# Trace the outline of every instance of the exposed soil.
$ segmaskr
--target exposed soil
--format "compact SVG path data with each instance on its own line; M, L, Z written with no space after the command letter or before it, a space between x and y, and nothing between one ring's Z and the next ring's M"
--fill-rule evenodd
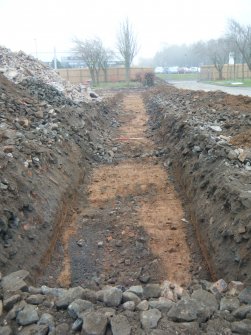
M97 147L109 140L108 127L103 126L111 122L107 120L106 109L108 105L104 103L92 104L76 104L66 98L59 92L42 83L38 84L43 95L34 96L25 90L23 85L16 85L10 82L0 74L0 228L0 271L5 274L23 267L35 274L42 271L41 261L45 265L49 259L61 231L61 225L74 203L76 189L87 174L92 162L110 159L104 148L100 157Z
M144 95L150 117L149 121L140 92L129 92L110 95L108 101L91 104L71 104L63 96L40 83L34 85L44 94L43 98L32 97L22 86L15 86L2 77L3 121L1 135L2 153L1 178L2 210L1 235L2 239L0 260L3 274L22 267L42 275L38 281L54 285L69 286L77 284L94 287L110 284L126 286L141 282L161 282L164 278L186 286L194 277L209 278L208 267L214 279L221 277L249 280L249 185L248 178L250 174L250 98L229 96L221 92L195 92L165 87L158 88ZM202 261L201 251L207 264ZM150 121L152 131L147 127ZM47 95L50 103L44 100ZM153 133L156 144L152 141Z
M250 132L251 118L250 107L251 99L247 97L233 97L221 92L195 92L167 87L163 87L146 94L145 99L151 118L151 126L156 142L166 150L167 165L172 166L173 172L188 202L190 215L196 230L198 239L203 253L214 278L222 277L227 280L231 279L244 281L247 285L251 281L250 234L251 200L250 181L251 165Z
M154 150L154 144L146 134L148 119L140 93L125 95L121 105L118 119L120 126L114 136L112 146L114 157L112 164L100 165L93 169L86 196L85 184L79 188L79 199L76 204L76 210L66 223L66 228L63 232L62 237L51 265L46 272L47 281L50 286L57 283L63 286L79 284L94 286L107 283L118 284L127 286L141 282L158 282L167 279L182 285L187 285L195 274L208 279L208 272L203 262L190 225L186 219L182 204L163 166L163 161Z

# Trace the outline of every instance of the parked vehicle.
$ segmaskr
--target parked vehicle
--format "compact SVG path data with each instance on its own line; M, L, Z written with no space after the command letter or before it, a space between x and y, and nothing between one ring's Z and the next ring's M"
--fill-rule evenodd
M178 69L178 73L181 74L190 73L190 69L187 67L179 67Z
M200 72L200 68L198 67L191 67L190 69L191 73L196 73Z
M164 68L162 67L156 67L154 70L155 73L164 73Z
M172 66L174 67L169 67L167 68L167 72L165 73L175 74L179 73L178 72L179 67L177 66Z

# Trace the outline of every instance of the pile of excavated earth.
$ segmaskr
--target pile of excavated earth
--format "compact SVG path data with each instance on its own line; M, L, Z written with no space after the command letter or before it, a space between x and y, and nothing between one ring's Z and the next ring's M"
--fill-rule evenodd
M122 113L122 93L92 100L81 89L64 81L54 72L35 59L20 52L16 54L0 47L0 167L0 335L51 335L55 334L107 335L222 334L251 334L251 259L250 255L251 207L251 138L250 134L251 116L251 98L241 96L235 97L219 92L208 93L179 90L167 85L135 93L142 96L149 116L147 138L138 137L131 128L130 137L116 137L123 128L123 118L131 118L130 109ZM162 275L158 277L161 265L157 256L159 235L147 236L147 230L138 226L132 231L139 208L144 209L143 197L153 200L157 191L156 180L168 194L171 204L178 211L177 199L171 198L171 191L157 175L161 173L160 167L169 170L170 177L182 199L187 218L182 220L182 231L162 216L160 230L170 226L170 232L194 231L199 242L200 248L211 275L211 280L201 266L192 266L189 261L175 258L176 253L185 258L188 251L179 253L179 248L186 248L183 242L169 239L170 249L163 248L166 264L170 260L172 271L178 273L185 263L191 267L189 284L180 283ZM84 280L69 281L65 286L52 280L54 269L62 267L55 258L53 268L49 265L64 229L63 225L82 212L76 205L79 189L86 187L91 169L104 166L104 175L98 170L94 176L94 187L89 192L100 207L84 217L82 224L84 231L83 237L75 237L74 246L68 246L68 255L81 256L85 263L79 277ZM110 174L109 184L116 183L115 176L138 178L137 171L155 167L155 175L149 185L140 180L133 190L127 181L121 180L117 185L125 194L112 200L106 213L104 200L110 191L108 184L98 184ZM104 263L105 276L94 277L96 266L105 253L109 256ZM93 250L89 243L95 230L105 233L104 239L93 241L98 250ZM145 264L139 272L135 267L143 262L156 266L151 271ZM121 144L124 140L142 141L138 146ZM92 282L84 281L85 270L91 269ZM133 122L145 123L146 119L139 113ZM147 215L157 222L159 218L150 209ZM107 274L114 263L119 269L111 275ZM123 152L133 149L125 164ZM134 174L127 173L136 161ZM153 150L151 139L155 140L158 150ZM154 244L156 256L149 251ZM123 229L118 223L127 221ZM164 207L158 198L154 205L159 204ZM150 273L141 273L146 267ZM98 212L98 221L93 221ZM143 171L148 179L147 171Z
M61 92L64 96L69 98L75 101L87 101L91 98L85 93L83 85L73 85L69 82L65 80L54 70L40 61L29 55L27 55L21 51L17 52L13 52L5 47L0 46L0 73L3 73L5 77L15 83L20 83L29 90L34 91L31 86L35 86L35 94L41 97L41 90L36 91L37 85L43 83L54 87L57 91Z

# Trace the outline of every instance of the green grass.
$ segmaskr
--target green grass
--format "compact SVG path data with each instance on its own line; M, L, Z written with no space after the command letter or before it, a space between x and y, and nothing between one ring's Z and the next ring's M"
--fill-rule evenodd
M106 89L114 89L131 88L135 88L142 87L142 85L140 83L136 82L130 82L129 85L125 82L110 82L106 83L101 83L97 86L94 86L93 89L97 90L95 91Z
M222 80L210 81L206 81L206 83L222 86L233 87L251 87L251 79L243 79L245 80L240 79L237 79L233 80ZM234 84L236 83L244 83L242 84Z
M199 76L199 74L195 73L188 73L186 74L156 74L157 77L166 81L177 80L185 81L188 80L197 80Z

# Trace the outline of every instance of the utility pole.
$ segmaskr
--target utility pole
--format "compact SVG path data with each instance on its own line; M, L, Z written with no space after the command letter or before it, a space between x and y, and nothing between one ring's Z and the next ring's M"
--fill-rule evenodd
M57 70L57 60L56 53L56 49L54 46L54 70Z

